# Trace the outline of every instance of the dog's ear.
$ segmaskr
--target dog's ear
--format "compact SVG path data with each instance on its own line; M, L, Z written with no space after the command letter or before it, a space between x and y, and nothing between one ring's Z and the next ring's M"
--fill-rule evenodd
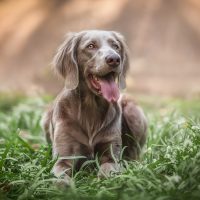
M68 34L66 39L58 49L57 53L54 58L53 63L53 65L58 73L65 79L65 84L66 88L71 90L76 88L78 86L79 82L79 72L77 60L77 50L79 42L81 37L80 34L76 33L71 33L69 34Z
M121 54L122 60L122 69L121 73L118 78L119 88L121 89L125 89L126 87L126 75L127 71L129 68L129 53L128 48L125 41L124 37L119 33L117 32L113 32L114 35L119 42L121 46L122 50Z

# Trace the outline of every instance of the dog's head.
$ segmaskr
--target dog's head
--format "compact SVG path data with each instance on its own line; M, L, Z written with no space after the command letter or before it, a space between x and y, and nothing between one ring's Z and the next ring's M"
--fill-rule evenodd
M69 34L67 38L58 50L58 51L54 59L54 65L57 71L64 77L65 81L65 85L67 89L74 89L78 87L80 79L86 82L87 87L96 95L101 96L110 102L114 102L118 100L119 96L119 88L123 89L126 87L125 80L126 73L129 66L127 47L125 43L122 35L116 32L110 31L97 31L94 30L90 31L84 31L77 33L73 33Z

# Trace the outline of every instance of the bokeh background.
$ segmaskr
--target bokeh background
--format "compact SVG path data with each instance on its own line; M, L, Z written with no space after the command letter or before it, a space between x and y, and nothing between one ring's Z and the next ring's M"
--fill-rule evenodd
M64 83L53 74L50 64L57 48L63 40L65 34L72 31L79 31L85 29L102 29L119 31L124 35L130 48L131 66L128 76L128 86L127 91L132 94L137 93L149 95L163 95L187 97L196 96L200 95L200 0L82 0L0 0L0 91L18 91L23 92L29 95L36 94L57 94Z

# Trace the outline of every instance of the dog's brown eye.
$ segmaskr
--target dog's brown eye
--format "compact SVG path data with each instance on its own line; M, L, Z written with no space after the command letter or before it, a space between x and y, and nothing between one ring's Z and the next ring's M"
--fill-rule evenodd
M116 44L114 44L112 45L114 49L118 50L120 47Z
M97 47L93 44L90 44L86 47L89 49L93 49Z

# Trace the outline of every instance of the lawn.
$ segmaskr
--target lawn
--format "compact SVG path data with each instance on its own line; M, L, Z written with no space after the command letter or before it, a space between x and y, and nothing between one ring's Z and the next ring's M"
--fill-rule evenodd
M140 161L135 161L129 162L120 160L124 167L123 173L119 174L113 174L110 178L98 179L96 176L98 169L98 161L93 161L93 168L91 163L86 163L84 168L78 172L73 174L73 180L70 186L65 188L57 186L55 177L51 173L51 169L55 162L51 157L51 146L46 145L40 125L40 120L45 106L50 98L27 98L19 96L15 97L10 96L5 98L0 97L0 199L55 199L94 199L115 200L142 199L140 200L157 199L161 200L174 199L200 199L200 102L198 98L189 100L171 98L145 97L138 97L140 103L142 104L149 121L148 140L146 144Z

